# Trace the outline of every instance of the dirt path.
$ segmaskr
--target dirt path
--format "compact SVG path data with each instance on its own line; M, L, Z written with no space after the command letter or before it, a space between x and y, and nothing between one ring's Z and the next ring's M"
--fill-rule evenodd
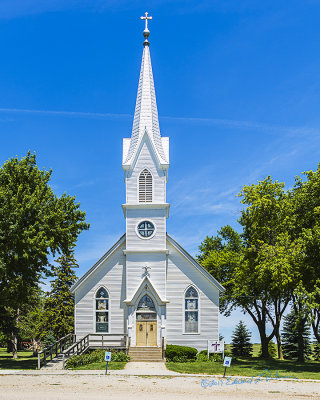
M168 400L211 399L246 400L255 399L259 400L270 399L276 400L281 399L320 399L320 383L316 382L282 381L275 381L227 385L211 385L211 378L205 382L206 388L201 386L202 378L194 377L147 377L125 376L61 375L10 375L2 376L0 378L0 400L106 400L110 398L117 400L121 399L130 400Z

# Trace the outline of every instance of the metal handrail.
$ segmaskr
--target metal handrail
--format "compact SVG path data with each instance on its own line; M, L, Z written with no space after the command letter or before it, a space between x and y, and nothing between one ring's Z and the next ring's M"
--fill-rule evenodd
M45 348L41 351L38 354L38 369L41 369L42 365L42 363L45 367L48 361L47 358L51 357L50 358L50 362L52 359L56 357L63 352L66 346L69 346L75 342L75 334L71 333L67 335L61 338L57 341L51 345ZM41 355L43 355L43 359L41 361Z

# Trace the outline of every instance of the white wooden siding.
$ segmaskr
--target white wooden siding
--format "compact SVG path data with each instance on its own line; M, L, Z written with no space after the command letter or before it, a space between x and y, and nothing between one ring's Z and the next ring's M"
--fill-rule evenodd
M138 249L142 250L147 249L165 249L166 241L166 221L165 210L164 208L158 209L138 208L140 209L127 209L126 214L127 214L126 223L126 249ZM137 235L136 228L139 222L144 220L149 220L153 222L155 226L156 231L153 237L149 238L142 238Z
M165 192L166 179L165 172L157 167L155 159L153 155L153 151L148 142L144 141L142 145L140 153L138 156L137 161L132 171L128 172L126 182L126 202L129 204L134 204L139 202L138 195L138 181L140 173L146 168L151 172L153 180L153 194L152 203L163 203L166 201L165 196Z
M128 299L132 298L136 291L139 286L144 278L144 270L141 268L147 266L152 267L149 271L149 278L152 284L155 288L160 296L160 297L165 298L166 274L166 253L127 253L126 259L127 283L127 295Z
M169 252L167 268L167 279L166 296L168 300L166 318L166 336L167 344L174 344L195 347L199 350L206 349L208 339L218 339L219 335L219 292L195 267L170 244L167 242ZM199 334L184 334L184 295L186 288L191 285L195 286L198 290L199 294Z
M126 328L126 306L123 302L126 296L126 285L125 258L123 254L123 250L126 246L122 246L116 251L89 276L75 291L75 332L78 339L90 333L95 333L95 295L100 286L104 287L108 290L109 296L109 333L124 333Z

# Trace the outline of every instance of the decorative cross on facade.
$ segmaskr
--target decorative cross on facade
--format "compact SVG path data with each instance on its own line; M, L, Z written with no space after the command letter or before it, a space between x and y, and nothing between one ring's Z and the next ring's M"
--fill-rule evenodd
M140 18L141 20L145 20L145 29L147 32L148 28L148 20L152 20L152 16L148 17L148 12L145 12L145 17L141 16Z
M147 266L142 267L143 270L144 268L144 274L145 276L149 276L149 270L152 268L150 267L146 265Z

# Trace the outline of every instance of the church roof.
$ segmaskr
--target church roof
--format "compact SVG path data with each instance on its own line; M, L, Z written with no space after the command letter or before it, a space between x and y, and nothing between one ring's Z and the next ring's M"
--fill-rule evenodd
M204 275L213 285L217 287L219 291L223 292L225 289L208 271L204 268L184 249L168 234L166 236L169 243L197 268L202 275ZM77 288L106 260L122 245L126 242L126 234L125 234L95 263L71 288L71 292L74 293Z
M131 165L132 161L137 150L140 142L145 132L147 133L154 146L156 152L160 162L160 164L168 164L169 162L167 153L164 148L159 125L157 105L151 62L148 38L150 31L146 28L144 35L145 39L139 81L132 131L130 142L126 146L123 163L124 166Z

